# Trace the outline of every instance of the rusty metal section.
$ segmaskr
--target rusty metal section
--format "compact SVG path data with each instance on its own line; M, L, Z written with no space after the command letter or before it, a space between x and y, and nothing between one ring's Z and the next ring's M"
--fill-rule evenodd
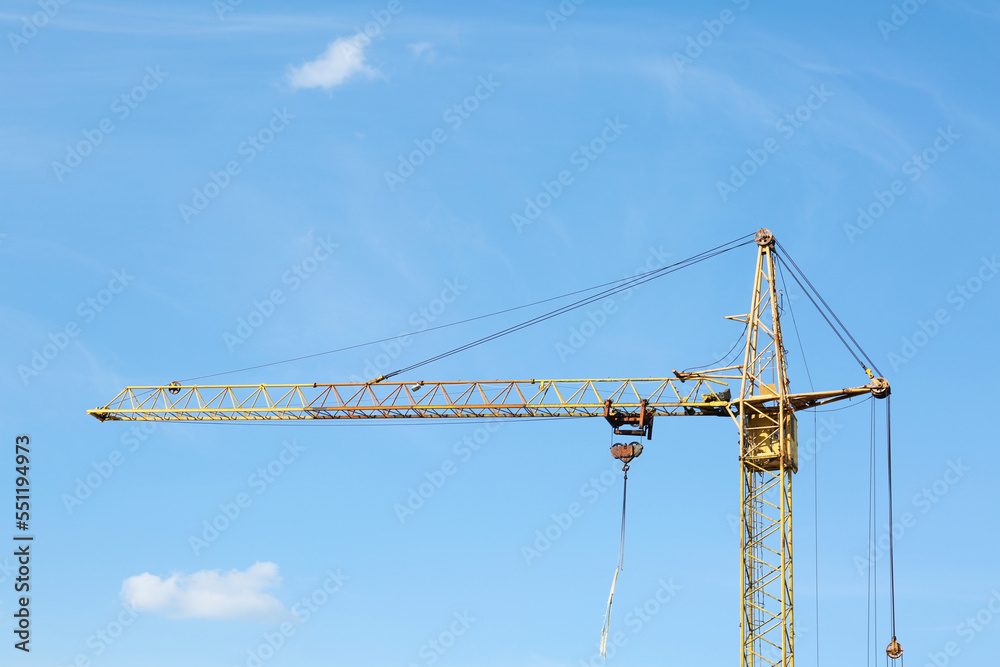
M612 456L622 462L624 466L628 466L631 461L639 456L643 450L642 444L638 442L633 442L628 444L620 443L615 443L610 449Z
M637 412L622 412L615 408L610 398L605 401L604 416L613 428L613 434L644 437L651 439L653 423L653 414L648 408L648 400L641 399L640 408ZM632 426L637 428L622 428L625 426Z

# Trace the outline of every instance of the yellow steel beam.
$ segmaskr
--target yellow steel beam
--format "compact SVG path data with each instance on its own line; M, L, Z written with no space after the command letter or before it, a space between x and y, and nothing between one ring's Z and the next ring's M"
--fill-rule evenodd
M675 378L604 379L506 381L386 382L375 383L239 385L127 387L105 406L87 412L100 420L182 421L413 418L604 417L606 400L610 399L615 410L627 414L638 413L644 400L651 415L718 414L729 402L703 400L703 395L725 388L725 382L703 376L683 382Z
M737 414L739 401L704 400L705 395L726 389L726 382L708 372L697 376L689 374L682 380L675 378L599 379L504 381L389 382L375 383L241 385L172 385L127 387L106 405L86 412L100 420L163 421L297 420L306 419L570 417L603 417L606 400L610 398L615 409L624 414L637 414L645 398L648 412L654 416ZM802 409L871 392L871 385L833 391L789 395L795 409ZM753 396L742 400L749 405L773 401L773 397Z

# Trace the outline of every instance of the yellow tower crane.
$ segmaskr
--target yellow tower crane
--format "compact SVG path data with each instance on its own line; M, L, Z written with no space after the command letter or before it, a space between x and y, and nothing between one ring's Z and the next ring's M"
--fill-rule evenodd
M108 405L87 412L102 421L210 421L487 418L562 417L604 417L618 434L650 437L655 416L707 416L731 418L738 429L741 473L741 667L794 667L792 544L792 474L798 470L796 412L864 394L884 399L890 392L889 382L864 365L869 381L861 386L804 393L790 393L780 323L774 235L763 228L754 235L758 250L749 313L727 318L747 323L743 364L693 372L673 371L673 378L653 378L501 381L390 382L381 377L366 383L186 386L176 382L165 386L126 387ZM895 659L902 651L894 636L887 652Z

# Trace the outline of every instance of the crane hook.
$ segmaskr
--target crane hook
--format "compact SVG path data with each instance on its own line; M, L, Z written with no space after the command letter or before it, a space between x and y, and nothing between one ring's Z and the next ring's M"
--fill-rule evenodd
M627 473L630 462L642 453L643 447L641 443L635 441L628 444L620 443L615 443L610 449L612 456L622 462L623 466L622 470Z

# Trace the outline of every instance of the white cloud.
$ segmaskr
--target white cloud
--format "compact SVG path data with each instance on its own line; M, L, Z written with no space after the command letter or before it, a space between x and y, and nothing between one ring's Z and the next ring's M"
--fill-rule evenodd
M318 88L330 89L343 83L356 74L363 73L369 76L377 75L377 70L366 65L364 61L364 49L371 40L365 36L360 34L356 36L341 38L329 44L325 52L316 59L305 63L299 67L292 67L289 72L289 81L293 88Z
M245 618L272 619L287 616L288 612L276 598L261 591L278 585L281 580L276 563L257 562L245 571L234 570L221 574L219 570L204 570L188 575L176 573L165 579L149 573L145 573L125 579L120 594L121 600L140 611L161 613L173 618Z

